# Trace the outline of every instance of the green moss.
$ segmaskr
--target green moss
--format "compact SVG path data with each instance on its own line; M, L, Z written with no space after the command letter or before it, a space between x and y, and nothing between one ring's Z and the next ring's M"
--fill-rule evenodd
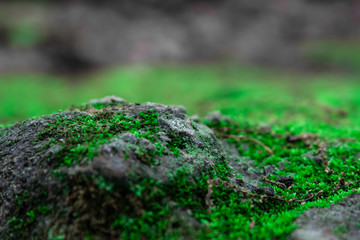
M34 226L38 220L49 212L49 208L46 201L47 196L47 192L44 191L38 196L31 195L25 192L20 196L16 196L17 202L18 207L14 213L14 217L8 221L8 225L9 229L7 233L4 237L7 239L26 239L30 234Z
M169 142L168 146L167 146L170 151L177 157L179 156L179 153L180 149L185 149L186 147L186 142L183 138L179 137L178 137L171 131L168 132L168 137L169 137L171 141Z
M85 114L74 119L58 114L55 120L51 119L46 129L39 133L39 140L50 139L39 151L46 149L56 144L63 147L58 153L54 163L58 166L68 166L78 162L83 158L90 160L99 154L98 149L99 145L106 143L110 139L122 133L132 133L139 138L145 138L155 144L156 150L150 153L151 161L154 162L153 156L161 155L163 150L161 145L156 138L157 134L157 120L158 114L152 110L146 113L140 111L138 120L120 113L114 113L108 110L104 109L95 116L85 115ZM146 154L139 149L139 154ZM142 129L142 133L138 132Z
M10 123L6 124L0 124L0 137L4 136L7 131L6 132L6 128L10 126L12 124Z
M114 213L113 222L110 224L112 229L120 231L122 239L138 239L142 238L151 239L169 239L170 235L167 231L169 228L169 217L171 214L169 206L165 203L163 199L166 195L164 190L162 184L152 179L144 179L139 182L135 182L129 186L129 189L139 202L144 203L141 216L134 216L134 210L130 211L126 214L122 214L117 216Z
M341 236L349 231L345 225L346 224L341 224L339 225L338 226L334 228L334 233L338 235L339 237L343 237Z
M330 202L338 201L348 194L358 190L359 185L342 186L334 193L340 178L350 182L359 180L358 171L360 160L353 157L359 152L360 145L356 142L347 142L333 145L329 139L320 139L329 143L328 157L330 161L329 167L334 170L336 174L330 175L325 173L322 164L304 156L309 152L315 153L316 145L308 145L301 141L289 144L286 140L288 134L276 134L260 132L258 126L244 125L222 122L216 125L206 122L209 126L219 131L225 128L227 134L241 135L259 140L273 150L274 156L268 157L262 147L245 141L240 143L228 138L229 142L237 145L240 155L249 157L256 160L256 164L266 168L267 164L278 164L286 159L283 169L276 169L275 174L279 176L294 176L294 184L291 189L284 189L272 185L277 196L285 196L285 199L304 199L310 193L316 193L323 191L320 200L307 202L303 206L298 203L289 204L279 201L247 201L238 193L220 186L213 189L213 200L216 206L207 218L198 220L208 222L210 230L202 235L204 239L214 238L219 239L284 239L295 227L292 223L294 219L311 206L323 207ZM286 128L277 130L284 133L289 132ZM273 175L267 178L277 181L277 177ZM269 184L263 183L259 186L272 186ZM255 225L250 228L252 220Z

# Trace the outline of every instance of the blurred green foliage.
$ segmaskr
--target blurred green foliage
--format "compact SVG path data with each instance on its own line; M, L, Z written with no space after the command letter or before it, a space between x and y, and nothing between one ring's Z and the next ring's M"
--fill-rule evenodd
M171 104L184 105L190 115L195 114L203 115L212 110L217 110L238 120L260 124L264 123L276 125L281 124L288 125L298 133L300 127L304 131L321 131L332 125L343 131L343 135L356 132L348 129L349 125L356 129L359 122L358 108L360 101L358 94L360 87L356 75L342 74L295 74L291 72L284 72L226 65L204 65L198 66L134 67L127 67L103 70L90 76L84 76L73 79L37 74L14 74L0 76L0 123L12 122L57 111L68 107L72 104L76 105L84 103L93 98L99 98L109 95L116 95L122 97L130 102L140 102L151 101L171 105Z

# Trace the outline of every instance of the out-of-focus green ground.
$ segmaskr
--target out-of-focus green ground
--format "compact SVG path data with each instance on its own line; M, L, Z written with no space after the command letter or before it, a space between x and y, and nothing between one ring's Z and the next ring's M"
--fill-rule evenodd
M201 116L210 111L219 110L224 114L243 122L248 122L252 124L269 124L275 126L282 125L301 132L309 132L324 133L330 137L355 137L360 136L360 117L359 113L360 99L360 84L357 80L360 74L354 73L305 73L264 69L226 64L216 65L178 66L155 66L151 67L135 66L102 70L92 74L69 78L38 74L10 74L0 76L0 123L4 124L26 119L30 117L43 115L67 108L72 104L76 105L84 103L93 98L99 98L109 95L117 95L131 102L142 102L149 101L172 105L184 105L187 109L189 115L196 114Z

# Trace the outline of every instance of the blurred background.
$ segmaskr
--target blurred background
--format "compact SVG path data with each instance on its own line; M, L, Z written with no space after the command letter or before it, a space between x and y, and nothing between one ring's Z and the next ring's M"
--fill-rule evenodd
M0 123L7 123L54 112L68 107L72 104L82 104L93 98L100 98L109 95L116 95L132 102L151 101L185 106L190 114L203 115L210 111L217 110L239 120L274 124L295 121L305 124L310 119L335 123L345 118L354 122L360 115L356 115L360 101L358 94L360 70L360 0L180 0L29 0L25 1L0 0Z

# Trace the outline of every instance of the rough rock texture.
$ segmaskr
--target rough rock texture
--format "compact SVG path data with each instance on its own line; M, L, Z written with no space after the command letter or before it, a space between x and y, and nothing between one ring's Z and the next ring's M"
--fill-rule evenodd
M47 117L36 119L30 119L23 122L19 122L12 126L6 129L0 137L0 158L1 162L0 179L0 203L0 232L2 233L7 228L6 224L13 217L17 205L16 196L21 196L27 189L28 191L43 185L44 182L48 182L49 186L46 187L51 187L50 172L51 167L45 158L53 149L41 151L42 146L48 141L45 140L37 142L38 133L46 127L50 119L55 117L55 115L51 115ZM72 112L63 112L62 115L71 119L86 113Z
M358 192L357 194L353 194L347 197L342 201L336 204L332 204L329 208L313 208L308 210L295 221L298 227L288 239L295 240L310 240L314 239L321 240L340 240L345 239L352 240L356 240L360 239L360 195Z
M218 139L209 127L193 121L185 114L185 109L179 106L171 107L156 103L130 104L116 97L109 97L104 99L94 100L86 107L73 111L68 111L19 122L10 127L0 130L0 239L27 239L31 236L35 239L46 239L60 235L70 239L84 239L86 232L91 232L95 239L118 239L120 232L110 227L116 216L128 215L141 216L145 208L136 192L136 187L141 192L148 191L141 188L145 179L153 179L147 183L151 185L151 199L146 201L147 205L162 203L171 207L170 226L169 232L176 231L186 238L192 236L190 228L197 229L202 225L189 215L189 209L183 209L173 204L176 199L169 193L161 193L162 190L156 190L159 185L173 188L174 176L179 170L185 171L188 183L196 183L202 174L213 171L215 164L230 168L229 179L249 190L257 190L257 181L263 174L263 170L254 168L253 161L241 158L234 146ZM105 108L95 109L89 105L101 104ZM242 180L235 178L239 174L244 175ZM207 121L217 121L213 118Z
M104 144L100 147L100 155L94 158L90 165L76 169L77 172L96 172L111 177L128 179L130 173L134 173L137 178L150 177L162 181L166 181L170 173L175 172L178 168L186 166L193 170L194 177L198 175L200 171L210 167L210 165L225 159L225 154L220 143L210 129L204 125L196 123L192 123L187 116L176 108L169 107L164 105L151 103L146 103L139 105L124 105L124 107L119 109L112 109L115 111L120 111L128 116L138 114L142 111L146 111L151 109L160 114L158 119L159 127L159 135L162 145L165 147L169 145L171 141L168 134L170 132L174 133L186 142L187 146L183 149L179 149L179 153L181 160L171 155L165 155L161 156L156 160L160 163L155 167L143 163L147 160L139 160L139 156L136 152L139 146L143 147L144 152L154 151L156 148L152 142L147 139L137 137L132 133L122 133L108 143ZM203 150L189 155L190 148ZM124 157L125 153L129 156Z

